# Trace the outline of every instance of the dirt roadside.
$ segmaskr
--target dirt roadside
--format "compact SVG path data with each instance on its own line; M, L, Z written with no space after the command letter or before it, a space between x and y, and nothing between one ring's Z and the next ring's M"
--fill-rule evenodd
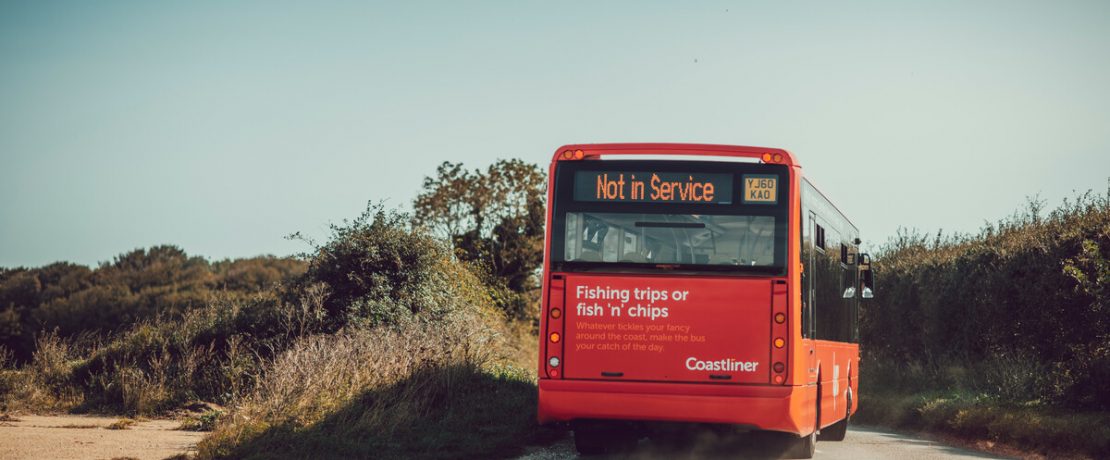
M39 416L33 415L16 415L5 421L0 421L0 459L110 459L114 458L163 459L176 455L194 453L197 442L204 437L205 433L177 430L181 423L174 420L150 420L138 421L126 429L118 430L106 429L110 425L118 421L120 417L85 416L77 415Z

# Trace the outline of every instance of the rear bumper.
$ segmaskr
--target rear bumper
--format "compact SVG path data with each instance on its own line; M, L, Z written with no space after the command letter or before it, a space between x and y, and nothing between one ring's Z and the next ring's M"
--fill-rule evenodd
M539 383L538 418L541 424L587 419L706 423L744 425L759 429L804 434L811 433L814 428L815 386L731 385L675 384L627 382L586 381L541 379Z

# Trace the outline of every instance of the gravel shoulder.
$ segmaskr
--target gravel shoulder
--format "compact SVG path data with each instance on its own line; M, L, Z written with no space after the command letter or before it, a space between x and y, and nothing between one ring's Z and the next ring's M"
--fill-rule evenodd
M141 420L123 430L111 430L106 427L120 420L120 417L72 415L43 416L39 415L18 415L0 423L0 459L110 459L114 458L163 459L180 454L190 454L195 452L196 444L206 433L176 430L181 422L173 420Z

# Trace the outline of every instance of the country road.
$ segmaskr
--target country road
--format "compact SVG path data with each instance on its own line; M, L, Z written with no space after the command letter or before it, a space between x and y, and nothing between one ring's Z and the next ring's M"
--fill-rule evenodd
M815 459L826 460L884 459L901 460L928 459L987 459L1010 458L951 446L937 442L871 428L851 427L845 442L818 442ZM672 446L662 446L646 440L641 441L636 451L625 455L607 457L614 459L680 459L733 458L744 459L777 458L761 448L761 438L757 435L739 435L730 440L704 440L700 442L690 442ZM579 458L575 451L572 438L568 438L546 448L537 448L517 460L555 460Z
M0 420L0 460L14 459L29 460L107 459L112 458L163 459L177 455L185 455L195 451L195 445L206 433L177 430L182 422L173 420L140 420L125 429L114 430L107 427L121 419L116 417L77 415L57 415L51 416L23 415Z

